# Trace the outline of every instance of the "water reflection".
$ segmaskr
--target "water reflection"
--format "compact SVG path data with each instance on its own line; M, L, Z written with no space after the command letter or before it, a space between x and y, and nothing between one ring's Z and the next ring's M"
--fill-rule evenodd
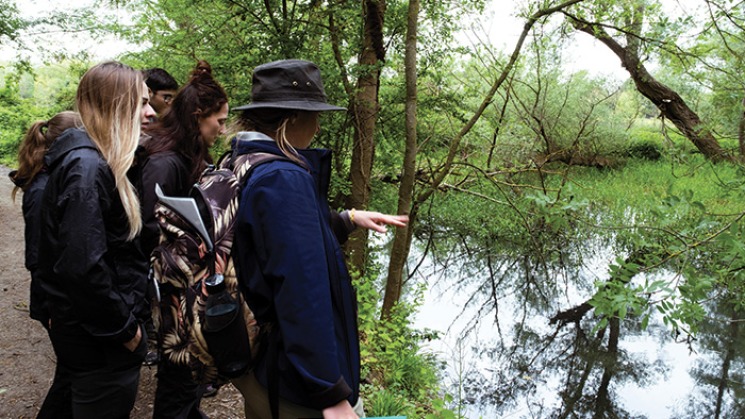
M743 348L745 348L745 335L743 331L744 316L742 310L737 310L729 301L711 305L708 310L710 314L705 321L697 343L701 350L701 355L694 364L690 372L697 384L696 389L691 393L690 401L677 416L693 418L709 417L714 418L745 418L745 395L744 378L745 364L743 358Z
M516 417L545 418L745 418L745 399L743 350L745 346L744 313L718 298L712 299L708 308L709 316L696 340L688 343L675 341L659 318L652 317L646 330L642 332L637 319L613 320L604 328L594 331L597 322L587 301L593 295L592 283L598 279L607 280L608 266L616 254L604 240L582 240L582 248L564 247L561 255L535 260L522 256L496 258L487 252L480 254L454 246L436 258L428 258L418 271L418 281L429 281L429 289L415 325L441 331L443 338L431 346L449 365L445 382L460 404L461 411L467 418Z

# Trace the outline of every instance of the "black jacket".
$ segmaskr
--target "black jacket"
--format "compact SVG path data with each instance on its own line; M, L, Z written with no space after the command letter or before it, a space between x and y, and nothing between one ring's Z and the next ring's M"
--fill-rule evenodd
M71 129L66 131L53 143L45 157L45 163L49 169L49 180L43 196L42 205L38 271L40 283L47 296L53 329L56 325L91 335L124 343L135 337L139 323L135 313L144 313L147 266L146 260L140 249L138 240L128 241L129 223L120 199L111 170L86 133L80 129Z
M30 297L29 311L30 317L41 322L46 327L48 323L49 315L46 305L46 297L40 286L37 272L38 262L38 248L40 240L40 232L41 200L48 178L47 170L42 170L29 182L24 179L14 179L15 171L10 173L11 180L19 187L24 187L22 206L24 221L25 267L31 274Z
M188 196L189 191L194 184L189 163L185 157L175 152L169 151L152 154L144 158L140 166L140 180L139 191L143 221L143 229L141 235L141 242L143 251L148 258L150 254L159 242L160 232L154 212L154 208L157 201L154 188L156 183L160 185L164 194L170 196Z

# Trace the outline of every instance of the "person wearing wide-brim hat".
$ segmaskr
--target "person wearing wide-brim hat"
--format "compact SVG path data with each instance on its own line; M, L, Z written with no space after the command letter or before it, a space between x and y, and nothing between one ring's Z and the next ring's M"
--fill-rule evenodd
M330 210L326 199L331 170L331 153L327 150L308 148L319 127L319 112L346 110L328 103L318 67L311 62L300 60L281 60L259 66L254 70L251 103L233 109L241 112L239 124L243 130L232 141L233 150L238 154L263 152L285 157L256 166L242 191L236 223L233 254L242 291L259 324L272 324L267 343L268 349L251 373L233 381L244 396L246 418L272 418L272 400L278 401L279 418L315 417L334 418L356 418L363 415L359 394L360 358L355 295L340 246L356 226L385 232L386 225L405 226L409 217L385 215L377 212L348 210L339 214Z

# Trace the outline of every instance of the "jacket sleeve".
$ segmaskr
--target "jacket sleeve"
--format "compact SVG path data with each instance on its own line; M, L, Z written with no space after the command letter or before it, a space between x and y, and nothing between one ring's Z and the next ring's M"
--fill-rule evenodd
M159 244L160 232L157 220L154 213L154 209L157 199L155 192L155 185L159 184L164 194L172 196L184 196L188 191L182 190L185 183L185 167L181 164L178 156L174 154L163 158L151 157L145 161L141 170L141 182L142 188L140 192L143 227L141 234L141 241L143 252L149 257L151 252Z
M342 376L339 366L340 358L336 344L333 307L331 295L329 268L323 238L322 223L327 222L317 204L315 190L311 176L300 170L271 170L255 182L248 191L247 205L241 207L250 210L249 218L258 252L264 281L271 291L285 353L292 367L301 377L310 400L320 409L333 405L346 398L353 392Z
M342 244L346 243L352 231L354 231L356 226L352 222L349 215L349 211L345 210L340 213L336 211L331 211L330 224L335 235L339 243Z
M44 189L42 185L34 183L23 193L22 207L24 219L25 259L25 267L30 271L36 270L38 262L38 251L41 223L41 201ZM42 173L37 181L46 182L40 177L47 177Z
M58 213L59 217L58 236L61 252L54 264L54 273L59 279L73 308L76 318L84 329L92 335L109 338L122 343L129 341L136 335L138 323L123 297L114 286L116 275L106 260L109 251L107 243L107 229L103 214L110 209L112 202L111 193L117 193L107 167L98 166L98 170L90 168L79 176L68 176L72 181L63 188L57 199ZM86 177L93 177L94 181L86 181ZM125 217L119 222L127 222Z
M41 202L47 178L46 173L42 173L37 176L32 185L24 192L22 205L25 227L24 231L25 247L25 265L31 274L30 296L29 313L31 318L41 321L45 326L48 322L49 316L48 310L46 306L46 295L41 288L37 274L38 258L38 250L40 237L41 221Z

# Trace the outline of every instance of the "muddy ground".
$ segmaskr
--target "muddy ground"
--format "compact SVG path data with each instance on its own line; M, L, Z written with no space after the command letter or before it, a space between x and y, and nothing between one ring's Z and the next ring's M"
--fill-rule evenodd
M41 325L29 318L28 309L30 276L24 267L23 221L19 194L16 204L11 199L12 184L8 177L9 168L0 166L0 418L35 418L51 382L55 366L55 357L48 337ZM202 400L203 411L211 418L243 418L242 397L232 386L228 385L221 388L217 396ZM156 381L155 368L143 367L137 401L131 415L133 419L148 418L152 417L152 404Z

